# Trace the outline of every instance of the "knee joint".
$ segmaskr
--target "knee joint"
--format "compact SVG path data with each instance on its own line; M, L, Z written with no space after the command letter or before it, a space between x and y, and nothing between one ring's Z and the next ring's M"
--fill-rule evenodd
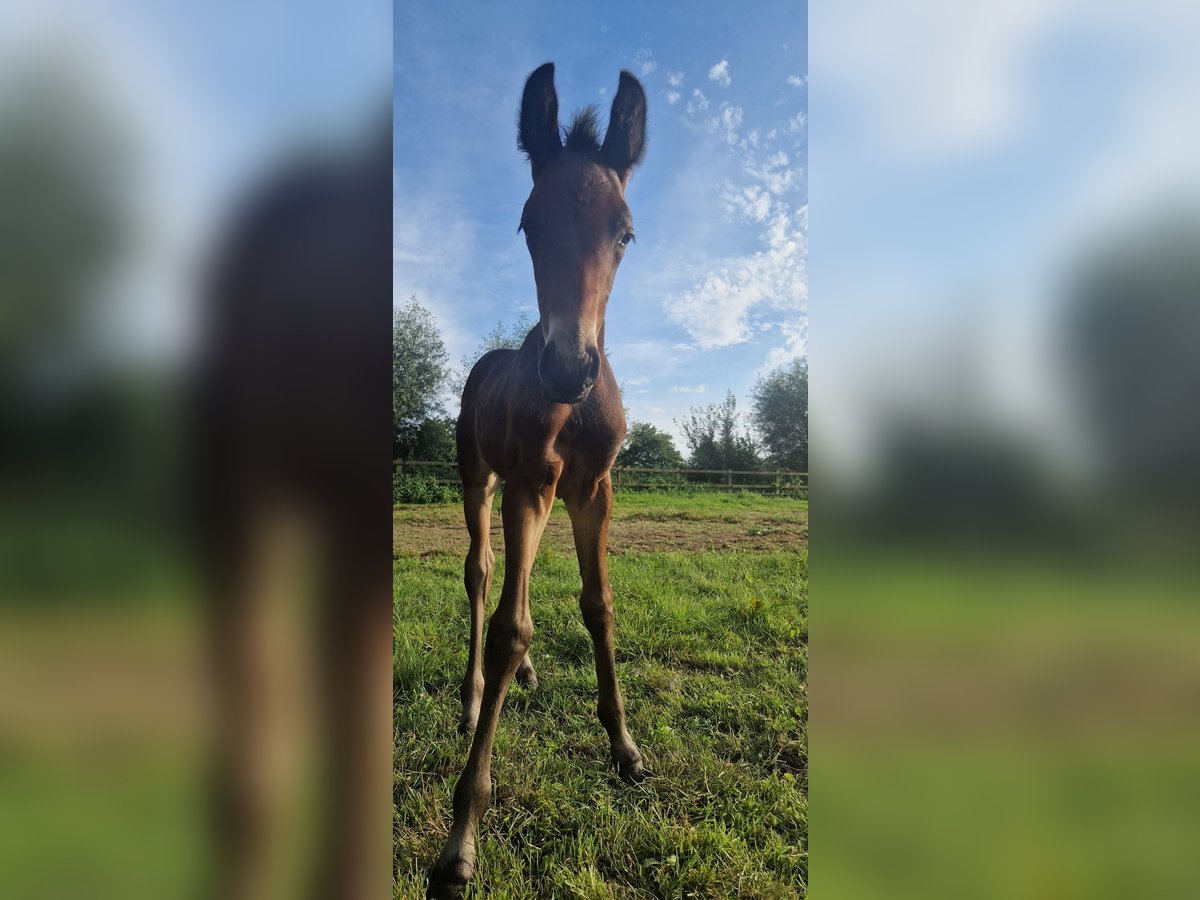
M610 627L613 620L613 612L611 592L607 590L599 591L585 591L580 596L580 606L585 624L589 629Z
M469 591L485 583L494 570L494 557L489 550L488 555L484 556L480 554L471 553L467 558L464 565L464 580Z
M531 619L520 622L498 621L494 619L490 622L485 645L485 658L489 661L510 661L514 658L518 660L524 656L532 642L533 627Z
M464 566L464 574L465 580L468 590L482 582L486 574L484 566L474 559L468 559Z

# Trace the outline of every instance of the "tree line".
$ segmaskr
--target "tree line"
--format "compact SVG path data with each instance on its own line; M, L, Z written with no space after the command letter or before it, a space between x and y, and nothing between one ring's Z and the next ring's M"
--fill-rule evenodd
M808 471L808 363L801 357L760 377L752 388L750 410L739 409L735 395L729 390L721 402L690 408L686 417L675 421L684 437L686 456L675 445L672 435L647 422L629 421L626 439L615 464L630 467L753 470L769 468ZM447 412L460 395L471 367L485 353L494 349L519 347L534 324L525 313L513 324L498 323L481 341L474 354L463 357L458 366L452 366L435 318L414 296L393 312L393 398L394 456L405 460L455 461L454 417Z

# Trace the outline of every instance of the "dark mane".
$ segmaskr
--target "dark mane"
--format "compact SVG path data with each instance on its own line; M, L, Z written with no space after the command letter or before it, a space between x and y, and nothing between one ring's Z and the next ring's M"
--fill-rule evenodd
M599 119L599 110L593 105L589 105L576 113L569 127L563 130L563 145L566 150L587 153L598 153L601 147L601 143L598 135Z

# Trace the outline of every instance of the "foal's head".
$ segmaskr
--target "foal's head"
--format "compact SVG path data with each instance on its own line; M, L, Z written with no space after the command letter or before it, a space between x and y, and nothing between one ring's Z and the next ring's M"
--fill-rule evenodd
M600 371L605 308L620 260L634 238L633 221L623 193L632 170L643 158L645 147L646 97L640 82L627 71L622 71L603 144L598 139L595 109L581 111L565 134L560 136L553 64L548 62L532 73L525 86L519 120L519 145L530 160L534 186L523 210L521 222L533 263L541 326L545 346L539 361L539 374L545 395L555 402L576 403L586 398Z

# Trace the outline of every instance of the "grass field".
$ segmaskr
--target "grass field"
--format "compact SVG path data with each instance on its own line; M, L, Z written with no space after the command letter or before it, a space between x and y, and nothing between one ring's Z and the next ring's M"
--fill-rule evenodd
M611 532L610 574L615 595L617 659L630 730L654 775L637 788L622 784L609 764L607 739L595 716L595 681L591 644L576 607L580 584L565 510L557 503L532 576L531 600L535 631L532 653L541 684L534 693L513 685L496 741L493 803L480 828L479 865L468 897L513 898L787 898L804 896L807 876L807 501L736 495L619 494ZM461 574L466 538L458 505L396 508L394 519L395 627L395 785L396 898L422 898L425 873L449 831L451 794L469 746L456 730L469 620ZM499 591L503 567L499 529L492 529L499 562L489 612Z

